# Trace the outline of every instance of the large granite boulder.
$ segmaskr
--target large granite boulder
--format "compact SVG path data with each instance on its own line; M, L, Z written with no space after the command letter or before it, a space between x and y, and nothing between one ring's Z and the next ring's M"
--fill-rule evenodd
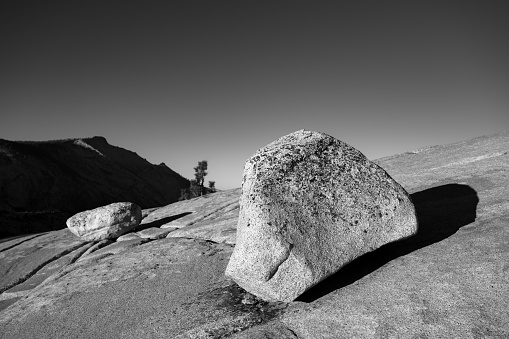
M69 229L82 240L91 241L96 241L104 239L114 239L127 232L134 229L140 224L142 214L140 206L129 202L118 202L87 211L81 212L68 219L66 223Z
M415 210L407 192L382 169L352 147L326 134L304 130L300 130L279 139L256 152L245 164L236 245L225 274L235 280L241 287L265 300L292 301L308 289L337 271L356 258L385 244L409 237L417 232L417 224Z

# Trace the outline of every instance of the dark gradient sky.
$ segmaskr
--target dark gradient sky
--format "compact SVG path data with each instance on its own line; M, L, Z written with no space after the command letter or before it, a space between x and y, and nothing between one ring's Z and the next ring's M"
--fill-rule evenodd
M259 148L281 136L303 128L327 133L357 148L371 159L432 145L452 142L509 129L509 1L251 1L138 1L97 1L33 2L13 1L10 7L3 5L0 16L0 138L12 140L42 140L103 135L111 144L132 150L153 163L164 163L186 177L193 178L193 167L202 159L209 160L209 174L206 180L215 180L218 189L240 187L244 161Z

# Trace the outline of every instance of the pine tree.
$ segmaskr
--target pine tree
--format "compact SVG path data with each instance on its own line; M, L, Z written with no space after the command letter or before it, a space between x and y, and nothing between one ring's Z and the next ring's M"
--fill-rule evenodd
M201 188L200 196L201 195L203 194L203 188L204 178L208 173L206 172L208 165L207 160L203 160L198 162L198 166L194 168L195 172L195 176L197 185Z
M208 189L203 186L204 178L208 173L206 172L208 165L207 161L203 160L198 162L198 166L194 168L195 172L195 179L191 179L189 188L181 189L181 195L178 201L194 198L203 195L204 193L211 192L211 193L216 192L215 185L215 181L209 181L209 187Z

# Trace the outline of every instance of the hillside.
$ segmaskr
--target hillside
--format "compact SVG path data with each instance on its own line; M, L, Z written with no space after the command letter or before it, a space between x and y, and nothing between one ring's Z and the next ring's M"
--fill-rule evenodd
M0 236L37 232L65 227L65 219L74 213L119 201L131 201L145 208L165 205L178 200L180 189L190 185L187 180L163 164L153 165L133 152L111 145L102 137L36 142L20 142L0 139L0 217L2 221Z

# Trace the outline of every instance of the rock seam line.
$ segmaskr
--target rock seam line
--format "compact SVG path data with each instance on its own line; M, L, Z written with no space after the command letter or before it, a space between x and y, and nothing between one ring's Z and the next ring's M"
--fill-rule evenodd
M54 256L37 266L35 268L28 272L23 276L19 278L15 281L10 284L7 285L2 288L0 288L0 293L2 293L7 290L11 288L24 282L34 275L45 266L50 263L68 254L82 246L84 246L81 242L79 245L69 248Z
M11 249L19 245L36 238L47 234L47 231L46 233L34 235L34 236L19 242L13 245L0 250L0 253L7 250Z
M211 215L222 210L227 208L234 204L238 203L238 199L235 199L235 201L231 201L211 211L211 212L193 220L188 222L184 227L193 225L205 219Z

